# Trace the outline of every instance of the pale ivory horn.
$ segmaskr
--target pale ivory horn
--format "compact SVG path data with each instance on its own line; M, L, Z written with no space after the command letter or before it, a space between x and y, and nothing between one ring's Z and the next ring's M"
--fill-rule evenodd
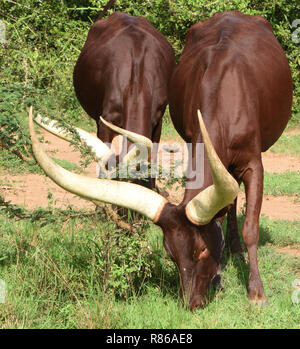
M33 152L38 163L49 177L57 184L66 190L89 200L108 203L127 208L138 212L156 222L159 218L162 211L167 201L164 197L149 189L136 184L105 179L97 179L73 173L56 164L43 150L41 145L38 140L34 129L33 120L33 114L32 107L30 107L29 114L29 126L31 137Z
M146 137L133 132L121 128L105 120L101 117L100 116L100 120L108 127L115 132L127 138L129 141L133 143L133 146L131 150L126 154L122 160L122 164L127 164L132 161L138 156L140 151L138 146L135 145L135 143L144 145L147 148L147 152L150 156L152 149L153 145L151 140L150 139Z
M205 147L209 163L213 181L213 184L202 191L189 202L186 206L186 214L189 220L196 225L203 225L208 224L215 215L222 209L234 201L239 191L239 186L237 182L226 169L218 156L212 144L204 123L200 110L198 110L198 117L203 140Z
M97 158L101 159L101 162L105 163L110 156L114 154L110 148L103 142L100 139L84 130L77 127L73 127L77 132L79 136L87 145L91 147L92 152L96 155ZM72 139L71 135L63 129L56 126L58 121L50 119L46 117L42 117L39 113L34 119L37 124L49 132L67 141L71 141Z

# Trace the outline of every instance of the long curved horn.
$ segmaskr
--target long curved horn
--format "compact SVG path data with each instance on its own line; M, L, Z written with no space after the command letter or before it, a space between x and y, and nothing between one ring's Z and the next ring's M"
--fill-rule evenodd
M82 140L89 146L90 146L93 152L97 157L101 159L101 162L105 163L108 158L113 154L112 150L104 143L100 139L84 130L79 128L75 127L75 129ZM46 117L42 117L39 113L34 119L36 123L47 131L67 141L71 141L72 139L71 135L63 129L56 126L57 120L52 120Z
M130 142L145 145L147 148L148 154L151 154L152 149L153 145L152 141L148 138L144 136L138 134L134 132L123 129L105 120L104 120L101 116L100 119L104 124L115 132L127 138ZM122 160L122 163L126 164L130 162L135 159L138 155L140 151L139 147L134 145L130 151L126 154Z
M213 180L213 184L201 192L186 205L186 215L191 222L197 225L203 225L208 224L215 215L222 209L235 200L239 190L239 186L235 179L229 173L219 158L212 144L204 123L200 110L198 110L198 116L202 135L205 146Z
M52 161L49 157L43 150L38 140L34 129L32 111L32 107L30 107L29 114L29 128L31 136L32 146L33 152L38 163L49 177L57 184L68 191L92 201L109 203L131 209L138 212L156 222L159 218L164 206L168 202L165 198L149 189L135 184L104 179L99 179L91 178L81 175L76 174L66 170Z
M153 146L152 141L148 138L134 132L123 129L103 119L103 117L100 117L100 120L108 127L117 133L124 136L130 141L133 143L139 143L144 144L147 148L147 149L151 151Z

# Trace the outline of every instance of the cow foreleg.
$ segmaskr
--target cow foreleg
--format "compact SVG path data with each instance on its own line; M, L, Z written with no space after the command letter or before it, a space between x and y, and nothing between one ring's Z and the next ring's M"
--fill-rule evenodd
M246 200L246 214L242 230L243 240L248 251L250 271L248 289L249 300L255 303L262 304L267 303L267 299L264 294L264 288L259 273L257 257L257 250L259 238L259 217L261 208L263 193L263 167L261 161L259 161L248 168L242 179L245 186Z
M238 227L236 211L237 203L237 199L235 199L234 203L227 213L227 228L226 241L226 245L229 249L232 254L242 255L243 253L243 249L241 245L240 238L238 232Z
M160 120L156 126L155 127L152 134L152 140L154 145L159 143L160 141L162 125L162 119L160 119ZM151 155L151 164L155 165L157 164L158 148L159 147L155 146ZM150 182L151 180L151 186L152 190L154 187L155 189L156 179L155 177L151 177Z

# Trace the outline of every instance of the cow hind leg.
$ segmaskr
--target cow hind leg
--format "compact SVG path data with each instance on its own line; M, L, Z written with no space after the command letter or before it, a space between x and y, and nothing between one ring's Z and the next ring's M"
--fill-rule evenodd
M242 234L243 240L248 252L250 273L249 272L248 294L250 301L254 303L263 305L267 303L267 299L264 294L264 288L259 273L257 257L257 250L259 238L259 217L261 208L263 193L263 167L261 161L251 164L242 179L245 186L246 200L246 214L242 229Z

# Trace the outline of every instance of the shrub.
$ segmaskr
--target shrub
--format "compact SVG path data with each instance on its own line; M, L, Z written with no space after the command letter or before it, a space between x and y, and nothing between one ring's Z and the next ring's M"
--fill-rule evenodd
M35 0L23 1L3 1L0 5L0 19L6 24L6 44L0 44L1 93L0 98L1 105L0 125L4 125L9 117L14 125L23 123L27 116L27 107L31 102L42 113L62 117L71 124L76 124L92 122L84 113L77 100L73 89L72 78L73 67L85 41L88 30L108 0L72 0L68 1L56 0L39 1ZM183 47L187 30L195 23L207 19L216 12L228 10L239 10L245 13L262 15L272 24L275 34L285 51L289 60L293 76L294 86L294 100L291 124L294 125L300 122L300 85L299 70L300 66L299 49L300 43L292 42L292 32L296 30L292 26L294 19L300 19L300 8L297 0L241 0L212 1L208 0L130 0L118 1L108 12L123 11L133 15L143 16L149 19L155 27L165 35L173 46L178 60ZM7 104L12 95L17 102ZM25 150L19 149L21 153Z

